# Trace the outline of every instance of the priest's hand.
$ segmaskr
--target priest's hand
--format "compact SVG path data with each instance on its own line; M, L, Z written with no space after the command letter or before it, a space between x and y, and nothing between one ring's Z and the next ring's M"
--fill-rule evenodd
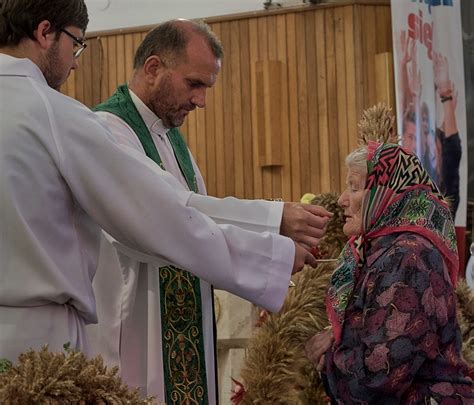
M309 359L319 372L323 371L325 362L325 354L331 347L334 341L333 333L331 327L316 334L306 342L305 347L305 353L308 359Z
M289 237L294 241L302 245L306 250L310 251L312 247L317 246L321 237L324 235L326 226L333 214L322 207L310 204L292 203L284 203L282 219L280 229L280 234Z
M295 256L293 269L292 274L299 272L303 268L305 264L307 264L314 267L318 266L316 260L313 255L304 248L299 244L295 242Z

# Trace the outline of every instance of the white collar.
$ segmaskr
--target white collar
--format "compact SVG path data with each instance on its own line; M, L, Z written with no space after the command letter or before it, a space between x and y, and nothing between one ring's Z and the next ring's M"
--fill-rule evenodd
M21 76L30 77L39 82L43 84L48 85L44 76L42 72L38 66L28 58L17 58L6 54L0 53L0 76Z
M149 131L158 135L161 137L165 136L169 129L164 126L162 120L147 106L144 103L133 91L129 89L129 91L131 98L144 121Z

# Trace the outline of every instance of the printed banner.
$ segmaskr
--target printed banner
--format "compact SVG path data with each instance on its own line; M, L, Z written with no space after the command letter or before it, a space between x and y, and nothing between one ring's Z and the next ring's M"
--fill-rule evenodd
M398 128L401 135L402 146L416 153L431 176L451 202L451 208L457 228L466 226L467 175L467 158L466 117L460 0L392 0L391 4L393 35Z

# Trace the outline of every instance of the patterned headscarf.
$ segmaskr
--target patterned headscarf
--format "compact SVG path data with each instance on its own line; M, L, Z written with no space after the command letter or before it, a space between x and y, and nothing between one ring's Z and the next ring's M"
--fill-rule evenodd
M410 232L419 234L431 241L442 254L446 261L452 283L455 285L459 267L455 229L449 209L441 194L415 155L409 153L396 144L381 144L369 140L368 145L366 192L362 205L362 235L351 237L338 258L338 265L331 277L326 304L328 316L332 326L336 344L340 342L345 311L354 287L356 270L364 265L365 261L364 251L373 239L395 233Z

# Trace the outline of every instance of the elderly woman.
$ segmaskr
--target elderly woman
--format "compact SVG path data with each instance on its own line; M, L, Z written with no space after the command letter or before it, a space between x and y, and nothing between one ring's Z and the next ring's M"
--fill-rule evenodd
M397 145L369 141L367 146L360 147L347 157L347 187L338 202L344 210L346 220L343 230L350 238L339 258L338 265L332 276L327 297L327 313L332 327L314 336L306 345L306 355L323 374L326 390L334 404L474 404L472 381L466 376L467 367L460 355L461 343L460 332L456 317L456 299L454 289L459 266L454 225L448 207L436 187L416 157Z

